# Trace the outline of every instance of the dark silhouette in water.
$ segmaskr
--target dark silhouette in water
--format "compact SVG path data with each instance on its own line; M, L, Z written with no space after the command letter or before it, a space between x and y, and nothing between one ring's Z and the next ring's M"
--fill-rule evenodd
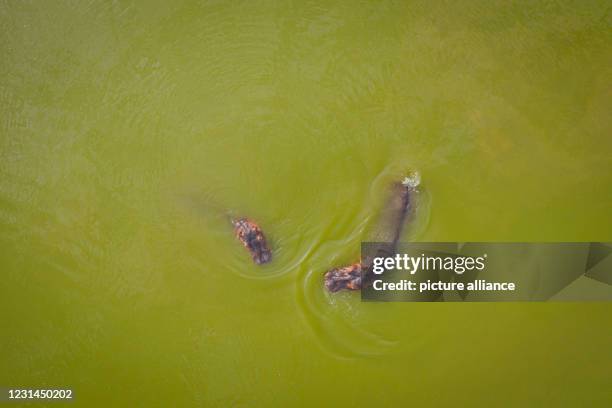
M184 196L185 204L187 204L199 213L208 217L217 218L223 218L225 222L228 220L233 225L235 235L249 252L253 260L257 264L264 264L270 262L272 259L271 251L268 247L264 233L257 223L246 217L235 217L236 212L218 204L212 199L208 197L200 198L192 196Z
M250 253L253 260L256 264L263 264L271 261L272 257L270 249L268 248L266 240L262 230L256 223L246 218L231 219L236 237L241 241L244 246Z
M390 199L384 208L380 223L370 242L382 242L376 252L376 256L391 256L395 253L396 247L401 235L405 221L412 208L412 198L416 194L420 179L418 173L414 173L411 177L407 177L402 183L397 182L393 184ZM325 286L331 292L336 292L344 289L349 290L358 290L370 283L371 274L362 278L362 270L367 271L371 265L371 257L351 265L329 270L325 275Z
M325 287L331 292L336 292L343 289L352 290L359 290L362 285L362 278L361 274L362 268L362 263L356 263L351 265L333 269L327 272L325 276Z

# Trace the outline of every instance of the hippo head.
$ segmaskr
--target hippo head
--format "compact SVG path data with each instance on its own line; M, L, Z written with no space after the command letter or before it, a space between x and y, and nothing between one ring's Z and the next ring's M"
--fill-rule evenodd
M257 264L263 264L271 261L272 257L271 252L268 247L262 230L256 223L246 218L241 218L237 219L233 219L232 223L234 226L236 236L248 250L253 260Z
M267 246L266 240L261 231L252 231L246 235L246 243L249 250L251 254L253 261L257 264L263 264L271 261L272 257L271 251Z
M335 268L329 271L325 275L325 287L331 292L336 292L344 289L349 290L361 290L362 282L361 269L362 271L361 263L357 263L355 264L339 268Z

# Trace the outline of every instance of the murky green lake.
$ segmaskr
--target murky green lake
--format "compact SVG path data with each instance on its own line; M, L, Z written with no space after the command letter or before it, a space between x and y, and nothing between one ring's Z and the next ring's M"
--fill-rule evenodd
M406 239L430 241L611 241L612 165L612 29L609 1L513 2L490 1L424 2L363 1L325 2L186 1L170 2L95 1L47 2L4 1L0 5L0 228L1 386L73 387L76 406L484 406L599 406L612 404L611 303L472 304L360 303L358 293L326 294L321 277L328 268L355 261L389 182L411 168L422 171L424 196ZM274 263L258 268L233 236L226 213L248 215L262 224L273 248Z

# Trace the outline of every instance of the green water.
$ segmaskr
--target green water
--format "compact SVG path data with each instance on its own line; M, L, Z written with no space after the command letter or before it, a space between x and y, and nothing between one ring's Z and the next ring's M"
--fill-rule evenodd
M612 165L612 67L610 3L605 1L517 2L408 2L374 1L317 2L193 1L161 2L97 1L47 2L0 2L0 238L1 306L0 386L73 387L77 406L381 406L609 406L612 402L611 303L471 304L362 304L355 293L326 294L321 277L327 268L355 261L389 182L410 168L422 171L424 195L405 239L428 241L611 241ZM273 248L274 263L257 268L233 236L225 212L251 216L263 226Z

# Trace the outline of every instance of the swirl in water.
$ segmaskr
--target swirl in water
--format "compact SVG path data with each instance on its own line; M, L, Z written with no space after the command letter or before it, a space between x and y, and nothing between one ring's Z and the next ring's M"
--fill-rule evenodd
M417 188L420 184L420 176L418 172L409 173L402 183L413 192L405 216L411 221L403 228L403 219L397 220L398 209L392 198L385 203L382 208L377 208L375 203L380 202L381 192L386 192L393 180L402 179L394 172L388 169L373 182L371 189L371 198L351 220L361 220L347 237L341 240L329 241L320 244L316 247L316 251L301 264L297 282L297 301L306 322L312 329L321 347L339 358L352 358L372 356L386 353L398 343L392 339L394 322L387 320L380 310L381 305L373 303L362 304L357 293L346 291L330 293L323 287L323 271L319 265L341 265L355 262L358 258L358 249L364 236L371 241L385 241L390 242L402 239L414 240L425 228L428 221L429 195ZM373 229L368 228L373 213L379 213ZM340 258L337 254L345 254L347 248L355 249L347 258ZM390 303L383 307L393 307ZM419 217L414 217L418 210Z

